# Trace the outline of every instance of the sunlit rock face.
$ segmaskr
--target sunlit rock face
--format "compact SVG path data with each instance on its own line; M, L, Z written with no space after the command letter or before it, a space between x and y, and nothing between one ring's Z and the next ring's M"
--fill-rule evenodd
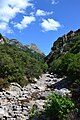
M38 48L36 44L32 43L29 45L27 45L28 48L32 50L34 51L32 52L36 52L41 54L44 55L44 53Z
M0 40L0 45L5 43L2 37Z

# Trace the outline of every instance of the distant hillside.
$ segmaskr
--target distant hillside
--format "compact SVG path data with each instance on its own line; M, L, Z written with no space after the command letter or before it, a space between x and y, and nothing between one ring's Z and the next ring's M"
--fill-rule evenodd
M41 53L41 50L36 46L37 45L32 43L29 45L23 45L22 43L15 39L9 39L6 37L2 36L2 34L0 34L0 44L8 43L9 44L17 47L21 49L26 52L30 52L29 53L33 55L31 56L33 56L37 59L39 60L44 59L45 55L42 51Z
M38 48L36 44L32 43L30 45L26 45L26 47L27 47L33 51L34 54L34 51L38 53L39 53L44 56L44 53Z
M8 83L15 82L16 82L23 86L29 83L30 82L34 82L35 80L35 78L37 78L46 70L47 66L48 65L44 64L44 55L41 54L35 51L33 53L32 50L28 48L22 44L18 41L14 39L10 40L9 39L5 37L0 34L0 90L4 87L5 87L10 84Z

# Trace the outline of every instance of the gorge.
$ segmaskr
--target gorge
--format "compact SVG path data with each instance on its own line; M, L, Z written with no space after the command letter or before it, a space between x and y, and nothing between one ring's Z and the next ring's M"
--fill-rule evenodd
M46 57L43 52L39 50L35 44L28 45L24 45L17 40L15 39L10 40L0 34L0 119L3 120L30 120L28 119L35 120L47 120L47 119L44 114L38 117L37 116L32 118L33 115L34 117L36 112L40 115L41 110L42 111L46 109L44 107L46 103L46 98L48 97L50 93L56 93L59 95L64 96L69 95L72 100L74 101L75 105L78 110L79 111L68 115L70 115L67 120L80 120L79 114L80 108L80 57L80 29L76 30L78 31L71 31L63 36L58 38L54 43L51 49L51 51ZM47 118L50 120L55 120L54 115L53 114L53 118ZM58 117L57 120L59 119Z

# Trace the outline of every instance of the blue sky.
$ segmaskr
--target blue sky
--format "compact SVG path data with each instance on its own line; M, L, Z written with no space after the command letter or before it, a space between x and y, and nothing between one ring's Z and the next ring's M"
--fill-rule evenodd
M56 39L64 34L65 34L71 30L76 30L80 28L80 0L0 0L0 32L4 35L11 39L12 38L18 39L21 42L26 45L27 44L34 43L46 54L48 54L49 53L53 43Z

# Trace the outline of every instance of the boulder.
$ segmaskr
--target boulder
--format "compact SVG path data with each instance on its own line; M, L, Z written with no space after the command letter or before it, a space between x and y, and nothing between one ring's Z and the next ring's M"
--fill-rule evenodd
M8 114L8 112L7 112L2 108L0 108L0 117L6 116L6 117L10 116Z
M55 89L54 92L55 93L62 96L71 96L71 91L65 88L63 88L59 90L57 89Z
M35 102L35 106L37 106L37 109L40 111L44 109L45 100L36 100Z
M46 92L42 92L38 98L39 99L44 100L48 97L50 92L48 91L44 91Z
M11 83L8 90L7 89L7 93L13 95L11 96L16 96L20 94L21 94L22 88L19 84L15 83Z

